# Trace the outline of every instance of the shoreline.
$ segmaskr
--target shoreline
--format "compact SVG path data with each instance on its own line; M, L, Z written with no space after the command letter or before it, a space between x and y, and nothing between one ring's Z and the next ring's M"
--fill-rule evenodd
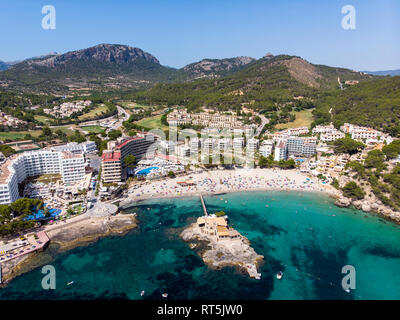
M154 183L163 184L165 189L169 188L180 180L201 178L212 180L214 172L221 173L221 171L216 171L189 174L166 180L153 181L149 184L145 184L133 190L136 194L142 186L144 190L152 191L145 194L143 190L139 196L130 196L126 198L118 199L120 211L131 208L143 201L163 199L173 199L197 197L201 194L205 196L216 196L233 193L254 192L295 192L300 193L304 192L325 195L334 200L334 204L338 207L358 209L368 214L373 214L399 226L400 222L383 213L372 210L366 211L356 207L351 201L345 206L338 203L341 193L330 185L323 185L317 180L294 170L259 169L255 172L245 169L241 169L238 171L222 171L225 175L222 178L233 174L241 179L245 177L245 173L260 173L267 174L272 172L287 184L275 185L269 185L241 188L224 188L208 190L204 188L200 190L192 190L191 188L175 190L175 192L162 193L156 191ZM99 217L84 215L75 217L65 224L46 226L44 230L50 238L50 244L58 245L57 252L64 252L80 246L88 245L108 236L123 236L131 230L137 227L136 214L118 213L117 215ZM37 263L36 258L40 259L48 246L46 248L3 263L3 283L0 288L6 286L12 279L41 265ZM307 188L295 183L306 179L312 182L312 187ZM251 181L258 178L250 177Z
M239 190L226 190L228 191L214 193L210 192L202 192L201 195L205 197L210 197L233 193L240 193L263 192L285 192L302 193L302 192L319 194L321 195L325 195L333 199L336 199L336 195L324 191L314 190L313 191L309 190L303 190L281 189L270 189L264 188L266 189ZM200 193L186 193L182 195L160 195L153 197L149 196L141 197L137 199L131 201L120 206L120 210L125 210L135 206L138 203L151 200L166 199L171 199L190 198L199 197Z
M127 196L120 201L120 208L129 208L130 204L145 200L190 197L196 197L200 194L207 196L212 196L226 193L263 191L292 192L309 192L325 194L335 199L340 196L340 193L330 185L323 185L317 179L310 177L295 170L257 169L241 169L233 171L220 171L216 170L208 172L196 173L189 174L166 180L161 180L152 181L151 184L144 184L136 188L130 188ZM213 181L213 179L228 179L233 180L241 179L256 180L258 185L254 186L246 185L246 187L237 186L236 188ZM210 190L206 187L201 186L191 187L176 187L178 181L186 179L193 180L198 183L208 179L212 180L216 189ZM161 186L164 192L161 192L156 188ZM270 175L273 177L263 177L266 176Z
M204 196L216 196L231 193L256 192L303 192L321 194L325 195L334 200L334 205L338 207L357 209L369 214L374 214L390 222L400 225L400 215L394 215L383 206L377 206L377 209L363 206L363 201L354 201L343 197L342 193L331 185L323 184L316 178L300 172L295 169L288 170L278 169L263 169L259 168L245 169L243 168L238 170L215 170L196 173L190 173L180 176L163 180L154 180L149 183L142 184L138 187L128 189L128 194L125 198L119 199L119 205L121 209L128 209L136 205L142 201L164 199L175 199L182 198L197 197L201 194ZM177 187L177 181L192 180L195 182L201 182L206 179L215 180L227 178L233 179L236 177L258 179L259 185L249 185L244 188L227 187L220 183L217 190L210 190L205 187ZM307 178L312 183L312 187L308 186L304 188L304 182ZM157 185L163 187L161 192L157 189ZM271 180L274 181L274 185L267 185ZM344 199L348 202L345 205L340 201ZM214 181L214 186L219 183ZM262 186L260 182L264 182Z

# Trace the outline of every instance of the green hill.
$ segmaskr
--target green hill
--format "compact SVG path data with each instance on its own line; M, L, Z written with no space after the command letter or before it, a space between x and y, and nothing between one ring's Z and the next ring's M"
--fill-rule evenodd
M256 110L273 110L277 103L282 104L293 101L294 97L316 98L322 91L335 89L339 90L338 77L343 81L348 80L368 80L374 77L345 69L314 65L298 57L282 55L277 57L268 56L250 63L240 70L228 76L215 79L203 79L183 83L159 84L148 90L133 94L131 98L139 103L150 104L184 105L191 109L197 109L203 106L213 107L220 110L239 109L244 103Z
M341 91L325 93L320 96L315 114L317 123L329 122L331 120L335 122L337 126L345 122L347 122L383 130L395 136L400 136L400 76L396 77L382 78L360 83ZM328 113L332 107L332 116Z

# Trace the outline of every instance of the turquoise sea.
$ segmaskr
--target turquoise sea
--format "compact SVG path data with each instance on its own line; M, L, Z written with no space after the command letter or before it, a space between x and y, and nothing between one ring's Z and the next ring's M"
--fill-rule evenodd
M224 210L235 228L249 239L257 253L264 255L266 261L261 268L262 280L255 280L239 273L233 267L220 270L210 270L194 252L179 237L180 231L203 213L199 198L164 199L142 202L128 211L138 213L139 227L122 237L109 237L87 246L59 254L52 246L42 254L53 259L50 263L56 268L56 290L45 290L41 288L42 273L40 267L14 279L6 288L0 289L0 299L162 299L161 294L167 291L169 299L400 299L400 227L374 215L355 210L335 207L331 199L320 194L291 192L251 192L204 197L209 213ZM341 272L343 265L353 265L356 270L356 289L347 294L341 287L341 281L344 276ZM275 275L281 269L284 273L283 280L277 280ZM146 295L139 296L143 289ZM69 281L75 282L67 287Z

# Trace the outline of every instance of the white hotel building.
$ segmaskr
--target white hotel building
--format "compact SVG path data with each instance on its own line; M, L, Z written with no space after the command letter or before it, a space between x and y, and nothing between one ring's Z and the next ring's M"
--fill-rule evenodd
M19 197L18 184L24 181L27 177L45 174L60 174L64 184L69 184L84 179L85 173L85 160L83 155L75 155L71 153L51 151L52 150L42 150L23 153L13 158L9 158L4 164L0 166L0 204L8 204L16 201Z
M52 148L53 150L63 152L69 152L75 154L82 154L95 153L98 151L97 148L96 143L92 141L87 141L83 143L80 143L72 142L65 145L57 146Z

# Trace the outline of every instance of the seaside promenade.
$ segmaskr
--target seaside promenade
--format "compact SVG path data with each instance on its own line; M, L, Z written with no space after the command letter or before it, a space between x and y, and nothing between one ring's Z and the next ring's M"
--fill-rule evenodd
M4 263L13 259L23 256L27 254L32 253L43 248L50 240L46 232L44 231L40 231L36 233L37 237L36 239L33 235L28 235L26 240L15 240L1 246L0 247L0 252L3 253L0 258L0 262Z

